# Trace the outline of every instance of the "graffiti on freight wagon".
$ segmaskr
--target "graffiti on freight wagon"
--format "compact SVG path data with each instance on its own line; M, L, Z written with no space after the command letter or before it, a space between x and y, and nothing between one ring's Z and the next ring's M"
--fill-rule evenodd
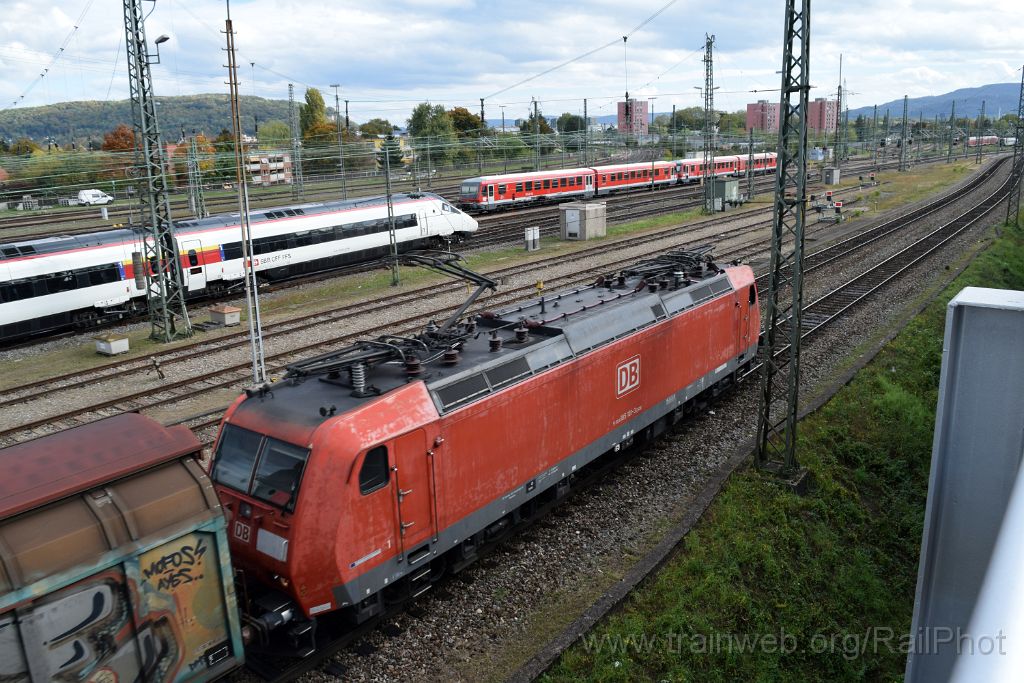
M0 680L51 681L83 681L94 683L172 682L186 680L231 654L226 618L220 594L220 569L215 552L209 552L208 534L195 531L34 601L25 607L0 615Z

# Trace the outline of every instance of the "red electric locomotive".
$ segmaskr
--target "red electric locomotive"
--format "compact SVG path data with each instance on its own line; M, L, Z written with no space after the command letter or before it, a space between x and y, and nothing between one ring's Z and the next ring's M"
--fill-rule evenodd
M566 492L576 473L600 456L662 432L698 400L732 380L756 355L760 324L754 277L749 266L717 267L706 249L671 253L603 278L594 284L458 323L459 314L413 338L384 337L292 365L283 380L240 397L225 415L211 471L227 515L235 565L249 583L249 623L270 643L281 633L293 644L312 638L320 616L335 613L357 623L381 613L389 602L425 592L445 570L459 569L474 560L480 547Z

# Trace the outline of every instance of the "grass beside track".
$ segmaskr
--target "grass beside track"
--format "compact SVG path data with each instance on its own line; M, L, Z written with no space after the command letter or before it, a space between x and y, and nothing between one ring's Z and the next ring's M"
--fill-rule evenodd
M817 485L808 497L794 496L752 469L735 473L674 557L632 595L622 607L563 655L543 679L549 683L582 679L605 681L901 681L905 663L904 635L910 630L939 378L946 303L966 285L1024 290L1024 230L1007 230L833 398L822 409L801 422L798 457L813 473Z

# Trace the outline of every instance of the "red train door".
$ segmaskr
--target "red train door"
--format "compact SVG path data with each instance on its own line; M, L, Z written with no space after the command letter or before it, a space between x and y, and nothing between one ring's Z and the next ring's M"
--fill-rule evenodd
M426 436L424 430L419 429L399 437L395 440L393 450L399 518L398 541L403 554L416 550L417 545L428 539L434 534L435 526L431 469L431 462L427 453ZM415 558L409 557L409 563L413 562ZM430 556L428 551L422 556Z

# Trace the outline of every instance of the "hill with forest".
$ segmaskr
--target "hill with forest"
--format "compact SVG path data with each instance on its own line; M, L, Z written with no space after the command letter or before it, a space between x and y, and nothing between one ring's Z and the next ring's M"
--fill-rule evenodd
M27 137L44 148L49 137L62 147L74 141L79 146L86 146L91 141L97 149L105 134L121 123L133 125L130 100L115 101L77 101L30 108L12 108L0 112L0 137L9 141ZM188 96L156 97L158 119L163 138L170 141L177 140L182 129L188 135L194 130L214 138L222 129L231 129L231 111L227 94L203 94ZM252 134L255 122L263 123L272 120L288 122L288 101L242 95L240 106L243 127L248 134Z
M998 119L1007 114L1017 114L1020 89L1020 83L999 83L970 88L959 89L941 95L912 98L908 98L908 118L914 120L919 118L932 119L937 115L942 120L948 120L954 100L957 117L976 118L980 113L982 102L985 103L986 119ZM881 121L887 110L892 120L902 119L903 107L903 100L900 99L878 104L878 115ZM849 114L851 121L860 115L870 118L873 114L873 105L850 110Z

